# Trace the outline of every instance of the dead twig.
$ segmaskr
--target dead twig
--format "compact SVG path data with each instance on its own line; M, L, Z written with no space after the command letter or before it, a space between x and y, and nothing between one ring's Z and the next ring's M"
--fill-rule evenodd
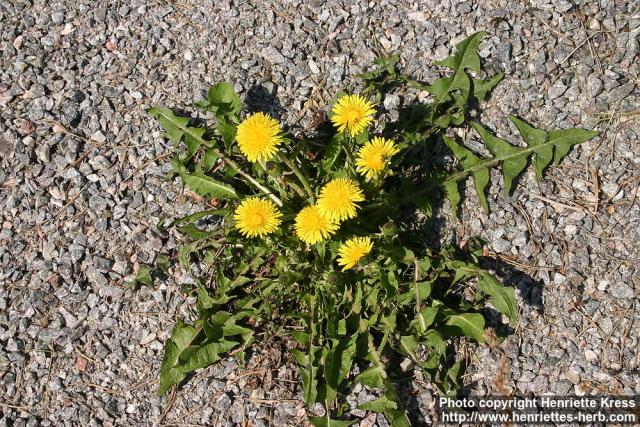
M555 208L561 208L565 210L580 211L584 212L586 209L581 206L573 206L562 203L534 193L529 193L530 197L540 200L549 204L557 210L559 210Z
M125 179L121 182L120 181L120 185L125 183L132 179L137 173L144 169L152 163L165 158L169 157L174 154L170 152L169 153L165 153L157 156L147 161L142 165L138 167Z

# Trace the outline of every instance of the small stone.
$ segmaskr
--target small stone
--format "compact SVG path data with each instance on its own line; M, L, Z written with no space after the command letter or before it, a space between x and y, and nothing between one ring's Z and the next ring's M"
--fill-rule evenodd
M597 361L598 359L598 354L593 351L589 349L588 349L584 351L585 359L589 362L593 363Z
M607 182L607 183L601 186L601 189L608 197L613 198L618 192L619 191L619 187L617 183L613 182Z
M127 274L129 269L128 267L128 263L122 260L118 260L113 264L112 269L114 272L123 276Z
M112 37L105 43L105 47L109 52L113 52L117 50L118 46L117 41L118 40L113 37Z
M51 14L52 23L56 25L59 25L63 23L64 21L65 14L64 11L59 11Z
M100 130L96 130L91 136L91 140L99 143L103 143L106 141L106 137Z
M13 153L15 145L13 138L8 137L8 132L6 132L4 136L0 134L0 155L9 157L8 156L12 153Z
M563 0L559 0L554 2L554 5L556 9L559 13L565 13L572 9L574 5L572 1Z
M214 406L218 411L222 412L226 411L231 407L233 402L227 393L223 393L218 399L215 403Z
M101 196L97 195L94 195L90 197L89 202L89 208L93 210L98 212L103 211L106 209L107 205L106 201Z
M22 340L16 338L15 340L13 337L8 339L6 346L6 350L10 352L18 352L23 350L24 348L24 344Z
M77 318L68 310L64 307L59 307L58 312L62 315L65 320L65 324L70 328L75 328L78 326L79 322Z
M413 21L420 22L427 22L428 20L428 16L425 12L419 11L414 11L416 12L411 12L408 14L408 18Z
M566 281L566 276L562 275L564 274L559 273L555 272L557 273L554 273L554 277L553 279L554 283L559 285L565 283Z
M626 298L633 299L635 296L634 289L625 283L621 282L615 282L610 285L609 292L612 296L619 299Z
M102 273L99 272L95 267L91 266L87 269L86 273L87 279L93 284L101 287L107 285L107 280Z
M56 391L58 391L62 389L62 386L59 378L54 378L50 380L48 386L49 390Z
M385 96L384 103L385 109L390 110L392 110L397 109L400 103L400 99L398 95L396 94L389 94Z
M551 383L551 388L553 392L557 395L564 396L568 394L571 389L572 389L573 385L570 381L565 380L562 380Z
M86 359L80 355L79 354L76 358L75 366L78 371L83 372L85 371L88 363L87 359Z
M115 206L113 210L113 219L118 220L124 217L126 213L126 208L122 206Z
M19 119L16 124L16 128L20 134L24 136L27 135L32 134L36 129L36 125L32 122L30 120L24 119Z
M603 91L604 85L602 81L598 78L596 74L591 74L587 79L586 85L587 93L589 96L594 98L598 95Z
M309 68L312 74L319 74L320 72L320 70L318 66L315 61L311 60L309 60L308 63Z
M508 251L511 247L511 243L505 239L499 238L498 239L494 239L492 242L492 246L496 253L504 253Z
M262 55L265 60L273 64L280 64L284 63L285 59L281 52L272 46L270 46L262 50Z
M85 248L79 245L73 244L69 246L69 252L73 263L78 263L84 256L85 252Z
M559 81L549 88L548 95L549 99L554 99L558 98L564 94L566 92L567 88L561 81Z
M146 345L153 341L156 337L157 335L154 333L152 332L148 334L140 341L140 345Z
M496 45L496 55L497 59L501 61L502 63L506 63L510 62L512 55L512 44L507 42L503 43L500 43Z
M305 79L309 76L310 72L310 69L307 63L300 63L295 67L293 71L293 75L295 76L296 80L301 81Z

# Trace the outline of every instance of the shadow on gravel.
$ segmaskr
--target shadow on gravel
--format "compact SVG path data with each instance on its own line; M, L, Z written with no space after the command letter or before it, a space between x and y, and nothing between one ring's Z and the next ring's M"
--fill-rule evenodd
M284 109L279 101L273 93L268 88L263 85L253 85L247 92L244 102L248 113L263 112L268 114L282 122L281 112L285 110Z
M543 282L534 279L527 274L502 261L487 258L483 263L482 267L495 270L497 275L502 278L504 284L515 287L519 292L525 304L530 306L541 313L543 312ZM395 353L389 364L389 372L393 383L397 385L397 390L400 397L400 401L404 403L407 415L413 425L418 426L427 425L425 420L420 410L421 402L418 401L419 392L413 385L414 374L412 370L402 371L401 366L402 360ZM494 329L498 340L502 340L515 333L515 329L507 323L502 322L502 314L488 306L481 311L486 320L486 325ZM457 392L457 397L469 397L476 386L475 381L465 384L460 383L460 388ZM445 366L452 367L456 361L456 349L457 343L447 346L447 360ZM462 360L459 372L458 378L464 377L467 367L466 360Z

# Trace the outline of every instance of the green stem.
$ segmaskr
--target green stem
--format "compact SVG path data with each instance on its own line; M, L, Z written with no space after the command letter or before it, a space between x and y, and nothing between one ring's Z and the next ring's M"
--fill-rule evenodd
M238 165L232 160L223 155L218 149L216 155L229 166L235 169L237 173L269 197L278 207L282 207L283 203L281 199L274 194L271 190L261 184L254 178L240 169Z
M286 184L290 185L296 192L300 197L304 198L308 196L302 188L294 182L290 181L289 180Z
M415 311L422 324L422 328L426 330L426 325L424 325L424 321L423 317L419 315L420 311L421 304L421 300L418 288L419 270L419 265L417 259L414 263L415 272L414 273L414 289L416 300Z
M341 143L342 147L348 159L352 166L353 167L355 167L355 159L352 152L350 147L347 145L347 141L345 137L341 141Z
M300 168L292 161L288 157L284 155L280 157L283 161L292 171L297 177L302 184L308 196L313 200L315 199L314 193L311 188L311 187L307 178ZM291 182L292 186L294 186Z

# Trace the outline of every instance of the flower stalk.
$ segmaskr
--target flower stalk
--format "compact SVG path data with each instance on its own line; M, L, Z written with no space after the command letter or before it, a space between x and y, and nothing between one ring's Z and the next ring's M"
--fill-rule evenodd
M298 166L290 159L286 155L281 155L280 158L291 170L296 176L303 186L305 191L307 195L311 200L315 200L315 196L313 191L310 186L308 178L306 176Z

